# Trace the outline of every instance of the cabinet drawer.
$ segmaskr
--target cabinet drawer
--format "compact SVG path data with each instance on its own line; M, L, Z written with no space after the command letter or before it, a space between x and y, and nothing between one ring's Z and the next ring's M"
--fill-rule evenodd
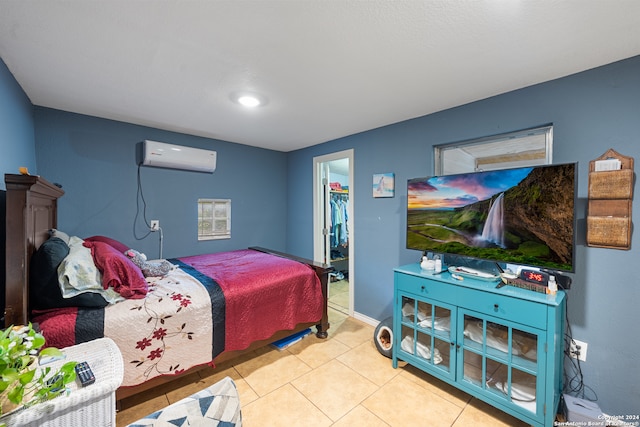
M546 305L500 295L468 289L463 292L459 301L458 305L477 312L534 327L541 329L546 329L547 323L547 309Z
M399 275L396 272L396 289L401 292L407 292L415 295L442 301L456 301L455 297L455 293L458 289L446 283L410 275Z

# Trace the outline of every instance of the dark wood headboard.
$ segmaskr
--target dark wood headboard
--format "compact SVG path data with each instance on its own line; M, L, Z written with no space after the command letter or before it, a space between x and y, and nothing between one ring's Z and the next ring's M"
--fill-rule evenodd
M57 199L65 193L62 189L37 176L25 175L5 174L6 192L6 253L5 326L25 324L29 321L29 264L33 253L49 236L49 230L57 227Z

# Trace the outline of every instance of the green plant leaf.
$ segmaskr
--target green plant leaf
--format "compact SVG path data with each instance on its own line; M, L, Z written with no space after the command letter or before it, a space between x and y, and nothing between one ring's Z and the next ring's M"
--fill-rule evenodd
M22 386L17 386L11 390L8 394L8 397L10 401L16 404L18 404L22 403L22 401L24 394L24 387Z
M20 374L19 379L20 383L24 385L30 383L33 379L36 372L37 371L32 369Z
M0 333L0 341L6 339L10 333L12 329L13 325L11 325L11 326L2 331L2 333Z
M17 366L16 364L16 369L20 370L28 366L33 360L31 356L25 354L16 359Z
M19 376L19 372L14 368L10 368L4 370L1 375L2 376L2 380L7 382L10 383L18 380Z
M53 369L49 366L47 366L43 369L41 369L41 376L42 378L47 377L52 370Z
M67 362L60 368L59 373L63 375L63 382L65 385L74 381L76 378L75 366L77 365L77 362Z
M38 349L42 347L45 343L45 337L40 334L35 334L33 337L33 347L34 349Z
M51 347L40 350L45 344L45 338L30 325L14 328L10 328L0 331L0 391L3 396L3 402L9 401L15 404L28 406L48 400L62 393L65 389L67 384L74 381L76 377L75 368L77 362L68 362L59 368L38 365L36 355L51 357L63 356L63 352L56 348ZM55 382L48 383L53 377ZM0 408L0 416L3 412Z

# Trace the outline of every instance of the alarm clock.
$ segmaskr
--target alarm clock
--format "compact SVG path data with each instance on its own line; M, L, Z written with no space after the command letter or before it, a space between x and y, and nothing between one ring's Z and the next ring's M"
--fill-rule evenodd
M519 276L521 280L525 280L525 281L542 285L547 286L549 281L549 275L547 272L529 269L522 269Z

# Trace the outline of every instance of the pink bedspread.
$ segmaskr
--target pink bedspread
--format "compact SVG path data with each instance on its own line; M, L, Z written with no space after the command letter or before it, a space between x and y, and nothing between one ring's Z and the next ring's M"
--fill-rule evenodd
M323 308L323 297L319 281L313 270L308 266L298 262L252 250L238 250L234 251L179 258L183 262L191 266L215 280L222 289L226 300L226 314L225 351L240 350L247 348L252 342L268 338L279 330L292 329L299 323L317 321L321 319Z

